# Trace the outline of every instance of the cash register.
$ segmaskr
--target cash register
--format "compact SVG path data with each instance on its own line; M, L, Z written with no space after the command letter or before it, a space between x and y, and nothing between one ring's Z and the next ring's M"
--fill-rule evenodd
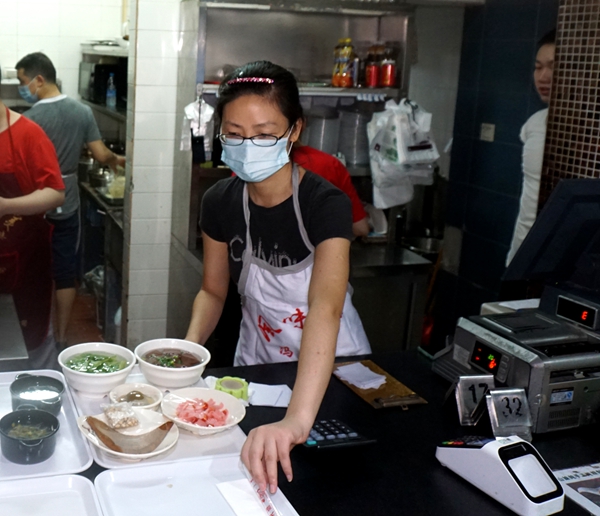
M581 179L560 181L504 275L503 280L534 280L545 284L538 308L498 314L473 316L459 319L451 344L434 356L433 371L452 382L465 375L493 374L496 387L521 387L526 391L532 415L534 434L577 427L597 421L600 404L600 179Z

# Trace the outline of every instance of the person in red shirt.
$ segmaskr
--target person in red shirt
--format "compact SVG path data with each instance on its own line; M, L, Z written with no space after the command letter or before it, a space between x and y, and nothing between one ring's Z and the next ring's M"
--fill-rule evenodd
M35 123L8 109L0 98L0 294L11 294L13 299L29 358L24 364L9 360L10 368L58 368L57 353L51 329L52 282L51 269L51 228L44 217L44 213L61 205L64 201L64 185L54 147L42 129Z
M294 144L291 155L292 161L305 169L310 171L324 178L348 195L352 204L353 232L355 236L366 236L369 232L369 228L368 219L362 203L352 183L349 172L339 159L331 155L297 141Z

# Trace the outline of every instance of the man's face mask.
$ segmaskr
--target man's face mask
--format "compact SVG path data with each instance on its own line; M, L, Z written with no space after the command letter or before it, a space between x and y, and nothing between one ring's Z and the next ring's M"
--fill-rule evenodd
M34 81L36 79L32 79L27 85L22 85L18 87L19 93L23 99L27 102L32 104L36 103L39 99L36 89L36 93L31 93L30 86Z

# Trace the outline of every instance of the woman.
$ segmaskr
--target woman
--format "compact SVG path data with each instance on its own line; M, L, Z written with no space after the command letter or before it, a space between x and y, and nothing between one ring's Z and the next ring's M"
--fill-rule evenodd
M51 329L51 308L52 290L50 237L51 228L44 218L44 213L61 205L64 201L64 185L53 145L39 126L6 107L0 99L0 294L10 294L13 300L29 357L26 361L9 361L11 365L0 364L0 371L9 366L11 371L16 368L35 369L58 368L57 354ZM4 339L0 335L0 347Z
M301 132L303 115L296 81L290 72L272 63L261 61L246 65L234 71L221 85L216 109L221 121L220 139L223 144L223 161L231 167L237 176L220 181L205 194L202 207L204 274L202 287L194 303L192 318L186 338L203 344L217 325L227 293L230 276L237 283L242 299L243 316L234 364L241 365L298 360L298 371L291 401L284 420L252 430L242 450L242 459L262 489L276 490L278 460L289 482L293 477L289 455L292 447L306 440L328 384L335 355L369 354L370 348L360 320L348 294L349 248L353 237L350 199L327 181L291 163L288 153Z

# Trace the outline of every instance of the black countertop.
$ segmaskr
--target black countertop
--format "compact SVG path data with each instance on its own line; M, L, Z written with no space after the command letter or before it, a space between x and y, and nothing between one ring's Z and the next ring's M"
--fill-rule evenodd
M406 411L399 408L374 409L333 376L318 415L318 419L339 419L365 435L376 439L377 443L358 447L328 450L308 449L298 445L291 453L294 478L289 484L280 471L279 486L301 516L386 516L395 515L418 516L514 516L513 512L440 464L435 457L436 445L450 438L468 435L492 435L488 421L475 427L460 427L454 402L443 403L449 383L431 372L430 361L415 350L396 353L375 355L369 357L383 369L427 400L428 404L412 406ZM557 470L600 461L600 444L597 438L598 424L573 430L534 435L533 444L552 469ZM293 363L207 369L205 375L221 376L230 375L261 383L293 385L297 365ZM250 406L240 426L247 433L257 426L280 420L286 409ZM582 516L589 513L566 497L565 508L559 515ZM83 475L93 480L104 469L94 463Z
M406 412L400 408L374 409L333 376L317 418L339 419L367 436L376 438L378 443L361 447L327 450L307 449L299 445L291 453L295 479L289 484L280 472L279 485L300 515L401 515L488 516L510 515L514 513L441 465L435 457L436 445L444 440L464 435L491 435L488 421L480 427L468 428L459 426L455 403L444 404L444 395L450 384L430 371L430 361L415 351L385 355L374 355L371 359L393 376L414 390L428 401L427 405L412 406ZM593 425L575 430L535 435L533 443L552 469L559 469L595 462L600 459L600 446L597 439L598 425ZM273 364L252 367L212 369L206 372L217 377L232 374L252 381L271 384L285 383L293 387L296 364ZM285 409L249 407L245 418L240 425L246 433L256 426L282 419ZM588 513L570 500L566 499L564 515L583 515Z

